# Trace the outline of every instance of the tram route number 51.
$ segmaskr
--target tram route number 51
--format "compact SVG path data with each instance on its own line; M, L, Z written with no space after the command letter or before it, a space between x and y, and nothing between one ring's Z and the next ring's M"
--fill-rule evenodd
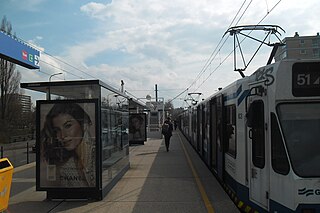
M303 96L319 96L320 94L320 72L308 72L302 73L300 72L293 74L293 82L292 87L293 85L292 91L294 96L302 97Z
M292 70L292 94L297 97L310 96L319 96L320 94L320 63L311 62L309 63L297 63L293 65Z
M320 85L320 76L314 76L313 77L314 80L311 81L311 75L310 73L308 74L298 74L297 77L296 81L297 85L302 86L308 86L315 85L313 86ZM314 79L314 77L316 77L316 79Z
M314 85L320 85L320 76L317 78L312 82L311 83L311 78L310 74L298 74L297 77L297 85L302 86L307 86L311 84Z

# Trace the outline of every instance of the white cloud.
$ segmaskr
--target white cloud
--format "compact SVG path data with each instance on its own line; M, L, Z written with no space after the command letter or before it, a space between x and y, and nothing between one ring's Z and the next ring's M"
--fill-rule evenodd
M80 10L85 13L92 17L93 18L95 18L103 20L106 18L104 17L109 17L110 15L107 10L108 8L108 4L97 3L95 2L91 2L83 6L81 6Z
M80 11L91 19L92 40L80 41L75 41L76 45L66 46L62 56L64 60L84 70L110 84L118 86L121 79L125 81L128 90L152 90L156 83L161 89L184 88L189 86L202 69L210 55L215 48L240 7L243 1L222 0L217 1L205 0L192 1L178 0L173 1L145 0L114 0L110 3L90 2L80 7ZM297 0L283 1L263 20L262 24L274 24L282 26L287 32L284 36L292 36L296 30L302 35L315 34L320 28L317 16L320 6L313 1L302 2ZM233 70L233 60L231 55L221 67L217 68L221 62L232 51L232 39L229 39L206 72L199 79L191 89L197 88L207 96L211 95L218 87L224 87L241 76ZM233 23L236 23L247 6L248 8L237 25L256 24L277 4L279 0L268 0L266 1L253 1L249 7L248 0ZM265 64L269 54L261 52L248 68L247 75L251 73L259 66ZM115 63L108 63L113 52L125 55L126 58L114 58ZM255 42L247 41L244 48L248 47L250 51ZM168 98L177 95L167 91ZM138 96L145 97L147 91L138 94ZM47 63L58 63L54 60ZM64 65L58 64L56 65L64 68ZM91 62L99 59L98 62ZM266 48L268 52L272 50ZM84 76L82 72L78 74Z

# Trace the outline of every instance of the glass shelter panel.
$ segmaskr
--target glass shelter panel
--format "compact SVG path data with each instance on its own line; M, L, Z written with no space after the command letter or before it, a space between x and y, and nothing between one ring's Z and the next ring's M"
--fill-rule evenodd
M71 90L70 85L65 84L67 85L55 86L48 86L48 90L50 90L50 94L51 100L72 99L96 99L100 98L100 85L93 84L77 85L72 85L72 89Z
M104 88L101 88L101 138L102 160L102 187L105 187L129 162L129 142L128 135L129 131L128 122L129 118L128 107L128 99L118 94Z
M47 191L47 198L50 199L76 199L89 198L102 199L112 186L113 182L120 178L129 167L129 143L128 138L129 130L128 126L129 120L129 101L127 96L117 90L98 80L85 80L81 81L65 81L21 83L20 87L40 92L46 94L46 100L37 101L37 111L36 146L37 150L36 187L37 191Z

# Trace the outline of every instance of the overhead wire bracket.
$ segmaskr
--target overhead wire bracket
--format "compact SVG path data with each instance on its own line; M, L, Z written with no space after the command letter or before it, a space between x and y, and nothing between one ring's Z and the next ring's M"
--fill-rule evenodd
M243 73L249 65L260 49L263 44L274 48L273 49L268 60L267 64L270 64L279 46L283 46L284 44L283 43L278 36L278 35L282 36L281 35L280 31L285 32L280 26L274 25L245 25L243 26L237 26L231 27L224 33L223 37L228 33L232 36L234 36L234 51L233 49L234 55L234 71L236 71L240 73L240 74L243 78L245 77L244 73ZM253 54L249 61L246 63L244 56L238 36L239 34L246 37L261 43L257 49ZM249 35L253 31L258 31L258 30L267 32L266 35L263 40L260 40ZM237 57L236 48L239 47L239 51L241 55L242 61L244 65L244 68L237 68ZM272 43L268 42L267 44L266 39L273 34L276 38L277 38L279 42ZM251 31L247 34L245 34L241 32L244 31Z
M199 101L199 99L202 94L203 93L198 92L194 92L192 93L188 93L188 97L189 96L186 100L185 98L185 102L186 102L190 105L194 105L193 106L197 105L197 104ZM191 103L191 104L188 103L189 100Z

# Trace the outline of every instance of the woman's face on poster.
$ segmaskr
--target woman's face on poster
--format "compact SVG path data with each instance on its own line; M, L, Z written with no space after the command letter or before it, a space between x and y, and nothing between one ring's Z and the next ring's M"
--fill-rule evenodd
M136 129L140 129L142 124L142 123L138 118L134 117L133 119L132 117L131 123L132 121L132 126Z
M61 114L53 118L52 122L57 139L61 142L63 147L67 150L69 151L73 150L81 143L83 135L83 131L79 122L70 115L68 114Z

